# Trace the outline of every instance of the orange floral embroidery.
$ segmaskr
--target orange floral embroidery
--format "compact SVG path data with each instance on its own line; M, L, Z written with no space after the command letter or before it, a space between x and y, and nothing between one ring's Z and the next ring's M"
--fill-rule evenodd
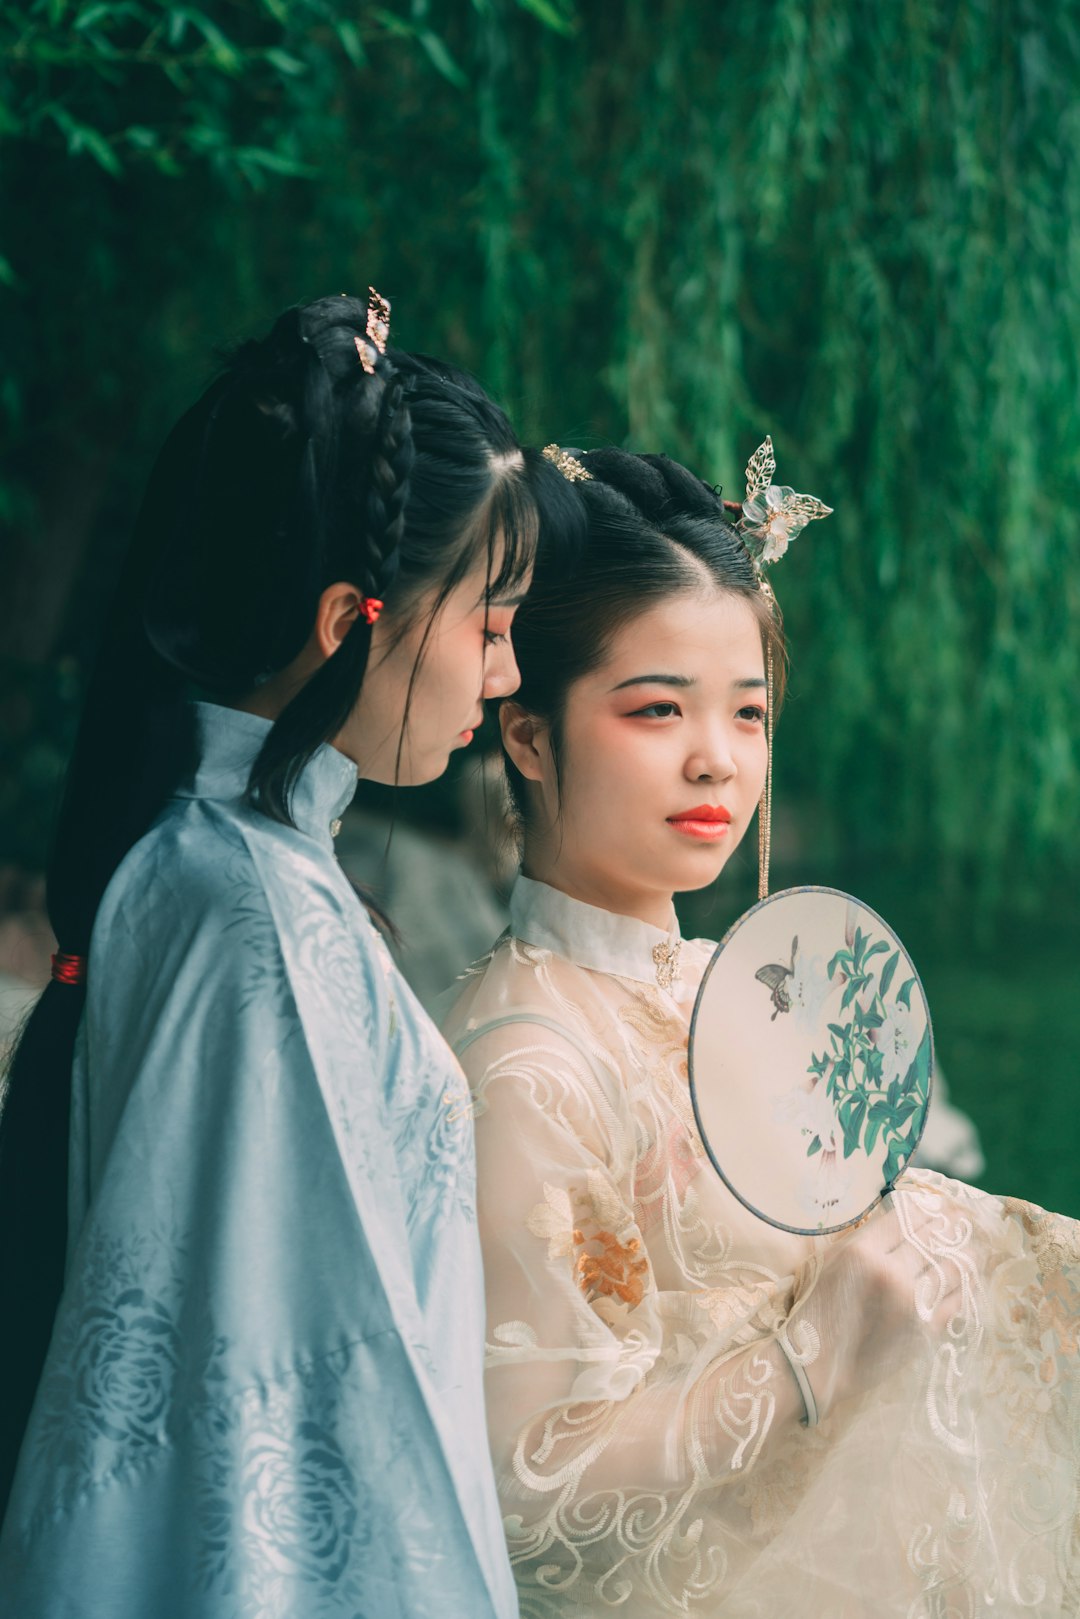
M615 1297L632 1308L641 1303L644 1293L644 1278L648 1272L648 1260L642 1256L640 1240L636 1237L623 1244L609 1231L599 1231L594 1239L586 1239L580 1230L575 1229L573 1236L575 1245L585 1245L587 1241L594 1247L599 1246L600 1253L580 1253L575 1263L580 1285L588 1297Z
M632 1308L642 1302L649 1270L648 1259L639 1236L634 1235L621 1242L610 1228L615 1225L624 1230L632 1227L614 1184L598 1169L588 1171L588 1189L567 1189L544 1184L545 1201L533 1208L525 1224L532 1233L548 1243L548 1260L558 1260L574 1255L574 1268L580 1288L590 1303L611 1298ZM598 1227L594 1234L586 1235L585 1227Z

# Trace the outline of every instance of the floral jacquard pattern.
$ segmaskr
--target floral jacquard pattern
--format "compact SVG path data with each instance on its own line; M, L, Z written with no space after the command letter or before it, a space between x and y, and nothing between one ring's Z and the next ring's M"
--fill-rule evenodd
M33 1442L38 1463L52 1481L46 1512L61 1507L84 1490L120 1474L152 1467L169 1446L168 1422L178 1385L195 1368L206 1370L202 1355L192 1356L179 1334L176 1310L178 1283L172 1257L178 1248L174 1234L164 1231L128 1240L96 1239L87 1247L78 1289L61 1308L56 1331L58 1349L43 1379Z
M361 1554L370 1526L335 1428L340 1384L349 1374L350 1353L332 1355L283 1383L230 1396L228 1343L205 1322L195 1334L189 1306L185 1332L179 1329L181 1289L167 1278L173 1256L184 1253L177 1233L163 1233L160 1244L102 1242L83 1272L90 1306L66 1312L62 1326L65 1358L43 1390L39 1455L54 1479L53 1511L112 1479L167 1464L178 1441L192 1435L198 1461L192 1479L199 1508L201 1577L208 1592L233 1582L242 1566L247 1572L243 1609L254 1615L291 1615L298 1583L330 1591L336 1604L351 1560Z
M351 1375L354 1352L347 1349L325 1357L271 1387L255 1387L201 1411L195 1426L201 1437L200 1512L207 1529L202 1546L202 1577L207 1591L231 1582L243 1570L243 1613L257 1619L269 1614L285 1619L306 1602L318 1613L322 1599L336 1613L342 1603L361 1603L365 1554L372 1536L372 1498L361 1488L340 1440L341 1397Z

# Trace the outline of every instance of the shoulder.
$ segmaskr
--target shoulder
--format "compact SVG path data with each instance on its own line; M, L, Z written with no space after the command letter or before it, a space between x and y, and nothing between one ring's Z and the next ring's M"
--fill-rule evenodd
M292 828L280 827L254 812L238 814L215 802L176 799L124 858L107 888L95 923L92 956L98 960L152 959L164 967L180 965L200 953L215 964L214 977L227 985L235 963L257 961L264 973L279 977L283 968L348 979L353 987L377 994L386 976L385 949L361 902L330 853Z
M443 1033L460 1061L478 1102L478 1119L494 1105L499 1112L534 1109L589 1121L591 1131L602 1121L605 1131L612 1132L625 1104L614 1040L608 1026L611 1011L595 1000L597 975L515 938L504 936L485 959L459 982L457 997L441 1019Z
M439 1010L439 1023L447 1040L458 1052L472 1046L479 1037L500 1029L512 1030L526 1026L549 1029L567 1049L593 1045L593 1020L590 1014L591 982L596 976L545 950L506 933L497 940L489 953L465 972L444 998ZM515 1040L511 1031L499 1044Z
M227 903L231 889L253 868L252 853L244 833L242 818L227 812L224 806L203 800L177 798L170 801L144 835L130 848L117 867L102 899L101 913L139 894L152 894L156 904L163 905L166 912L192 908L200 911Z

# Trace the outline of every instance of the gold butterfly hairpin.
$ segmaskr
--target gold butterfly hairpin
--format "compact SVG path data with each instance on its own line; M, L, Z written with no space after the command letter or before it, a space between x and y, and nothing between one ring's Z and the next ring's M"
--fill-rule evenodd
M736 526L759 571L784 555L791 541L810 521L831 515L833 510L815 497L798 493L787 486L778 486L773 483L776 465L771 436L751 456L746 469L746 493Z

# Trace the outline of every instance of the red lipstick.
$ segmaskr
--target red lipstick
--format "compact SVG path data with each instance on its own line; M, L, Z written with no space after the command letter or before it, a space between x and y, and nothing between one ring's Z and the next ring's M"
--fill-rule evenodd
M705 841L716 841L727 834L731 817L730 813L724 806L704 804L667 818L668 824L684 834Z

